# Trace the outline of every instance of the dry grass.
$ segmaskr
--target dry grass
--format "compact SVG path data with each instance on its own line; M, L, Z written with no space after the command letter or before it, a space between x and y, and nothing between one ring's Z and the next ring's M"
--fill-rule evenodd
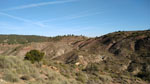
M28 61L26 61L22 60L15 56L0 56L0 70L1 70L3 74L2 75L2 79L6 81L7 82L13 83L18 82L18 83L23 81L24 83L31 84L72 84L70 83L74 84L78 84L76 80L70 79L69 79L65 77L59 73L54 71L51 69L47 67L43 68L39 67L36 67L36 65L32 64Z

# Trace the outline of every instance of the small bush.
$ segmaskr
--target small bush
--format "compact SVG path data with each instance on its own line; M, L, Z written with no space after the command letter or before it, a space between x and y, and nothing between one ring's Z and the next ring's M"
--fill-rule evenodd
M25 75L23 76L19 79L26 80L30 80L31 77L29 75Z
M44 55L44 53L37 50L32 50L28 52L27 52L24 59L27 60L31 61L33 63L38 62L38 63L43 59Z
M137 77L142 78L144 80L150 81L150 72L141 72L137 74Z
M94 63L90 63L92 64L87 65L85 69L84 70L88 72L98 72L99 71L99 67L98 64Z

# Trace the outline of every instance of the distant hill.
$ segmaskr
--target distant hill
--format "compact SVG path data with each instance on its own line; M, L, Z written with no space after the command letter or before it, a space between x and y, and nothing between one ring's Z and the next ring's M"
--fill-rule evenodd
M52 37L39 36L33 35L0 35L0 43L16 44L22 44L36 42L45 42L52 41L56 41L60 40L65 37L79 37L79 36L69 35L60 36ZM81 37L85 37L83 36L81 36Z
M48 37L41 36L29 35L0 35L0 43L4 43L15 44L20 43L21 44L33 42L43 42L48 41Z

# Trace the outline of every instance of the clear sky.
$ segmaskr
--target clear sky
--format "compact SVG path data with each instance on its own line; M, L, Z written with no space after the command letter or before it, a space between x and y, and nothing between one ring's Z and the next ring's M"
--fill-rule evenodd
M82 35L93 37L94 36L98 36L112 32L120 30L126 31L135 30L142 30L149 29L150 27L150 0L0 0L0 34L14 34L33 35L37 35L52 36L69 34Z

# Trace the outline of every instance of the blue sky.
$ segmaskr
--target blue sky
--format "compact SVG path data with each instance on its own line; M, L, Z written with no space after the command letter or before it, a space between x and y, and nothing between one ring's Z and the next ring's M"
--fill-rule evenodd
M91 37L98 36L112 32L120 30L126 31L137 30L142 30L149 29L150 27L150 0L0 0L0 34L14 34L33 35L52 36L63 35L68 34L83 35Z

